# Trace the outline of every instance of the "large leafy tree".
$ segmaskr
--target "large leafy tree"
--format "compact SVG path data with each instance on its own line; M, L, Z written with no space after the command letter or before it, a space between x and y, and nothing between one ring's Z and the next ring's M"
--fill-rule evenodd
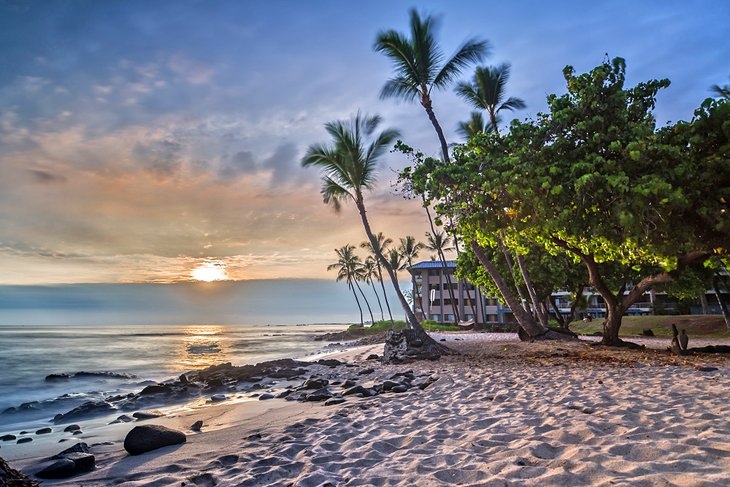
M564 71L569 93L548 96L549 112L528 123L513 122L507 137L477 136L457 157L459 164L448 166L434 164L422 169L441 203L439 211L458 217L459 231L472 243L478 258L481 246L493 246L499 231L516 237L508 240L518 246L521 238L540 245L552 252L561 251L580 259L587 269L590 285L602 296L608 307L602 342L611 346L624 344L618 335L623 315L647 290L676 280L688 268L715 260L727 265L730 236L730 142L730 102L706 99L691 122L682 122L657 130L652 112L658 90L669 85L668 80L655 80L625 88L625 62L619 57L579 76L568 66Z
M303 167L313 166L321 169L323 173L323 186L321 192L325 204L331 204L336 211L340 210L343 203L349 201L355 204L368 239L381 265L386 271L390 278L397 296L406 315L408 323L422 341L439 349L443 348L426 334L413 313L399 286L395 271L381 251L367 216L364 193L373 189L376 179L376 171L379 159L399 134L397 130L389 129L376 133L381 121L380 116L366 116L359 113L348 121L335 121L325 124L325 128L332 140L330 144L315 144L309 147L302 161Z
M506 110L511 111L525 108L526 104L521 98L510 97L505 100L507 83L510 75L510 66L507 62L497 66L477 67L471 82L462 82L458 83L455 90L457 94L475 108L487 111L491 128L498 133L499 112Z
M438 28L438 20L431 16L422 17L416 9L411 9L409 15L410 37L393 30L388 30L378 33L374 46L374 50L387 56L393 64L394 76L386 82L381 92L381 98L396 98L411 102L418 99L426 112L439 138L444 162L450 161L446 138L434 112L431 95L433 91L447 88L467 66L480 61L488 53L489 45L487 41L474 38L466 40L451 57L446 58L436 40L436 32Z

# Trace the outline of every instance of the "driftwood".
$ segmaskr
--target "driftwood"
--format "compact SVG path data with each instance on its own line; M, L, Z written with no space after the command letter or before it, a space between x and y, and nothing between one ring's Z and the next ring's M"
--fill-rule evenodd
M672 324L673 337L671 343L670 350L674 353L682 356L702 353L709 354L721 354L730 353L730 346L726 345L711 345L703 347L688 348L688 344L689 338L684 329L679 333L675 324Z

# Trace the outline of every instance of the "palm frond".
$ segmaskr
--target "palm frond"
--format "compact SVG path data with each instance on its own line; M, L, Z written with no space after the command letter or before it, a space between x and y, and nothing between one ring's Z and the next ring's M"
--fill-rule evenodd
M511 97L501 105L497 110L497 112L503 110L507 110L511 111L521 109L526 109L526 103L521 98Z
M381 90L379 97L382 99L392 98L401 99L408 102L411 102L420 96L419 86L404 76L398 76L387 81Z
M489 54L491 49L489 41L472 38L464 42L457 51L443 66L434 79L430 91L434 87L441 89L445 87L455 79L460 74L463 69L469 65L480 61Z
M323 177L323 185L320 193L323 195L323 202L326 204L331 204L336 212L340 211L343 200L349 196L352 197L348 190L328 176Z

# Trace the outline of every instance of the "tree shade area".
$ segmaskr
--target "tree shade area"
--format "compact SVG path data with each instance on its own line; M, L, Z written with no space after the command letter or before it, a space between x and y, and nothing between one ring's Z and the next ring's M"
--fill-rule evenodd
M650 80L629 88L625 84L626 61L617 58L604 62L588 73L576 74L570 66L563 69L568 93L548 96L548 112L526 121L513 121L507 134L478 133L465 145L455 149L453 164L427 157L402 173L405 184L434 204L440 218L454 223L451 230L461 238L482 266L464 266L471 278L478 280L484 268L494 282L500 270L488 271L502 245L519 255L540 252L569 258L566 264L582 262L587 272L588 282L605 300L607 307L603 344L622 345L618 334L624 312L648 290L674 285L677 293L687 275L709 275L728 264L730 241L730 103L725 99L705 99L690 122L680 122L657 128L653 114L657 92L669 85L669 80Z

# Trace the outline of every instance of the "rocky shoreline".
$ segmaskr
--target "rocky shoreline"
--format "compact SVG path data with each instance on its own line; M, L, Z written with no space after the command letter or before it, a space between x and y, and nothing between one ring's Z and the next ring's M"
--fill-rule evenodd
M57 414L51 422L59 428L51 427L36 431L37 435L55 432L67 434L59 443L83 434L83 421L123 413L107 424L144 422L165 416L161 412L148 410L154 406L168 406L203 399L210 403L220 403L242 397L255 398L260 401L276 399L308 403L320 402L325 406L340 404L351 398L372 398L382 394L399 394L414 389L424 391L439 378L432 373L417 373L412 370L400 371L383 377L367 364L354 364L334 359L321 359L310 362L288 359L279 359L252 365L237 366L227 363L181 374L178 378L147 385L137 393L108 397L101 401L89 401L64 413ZM26 469L39 478L50 479L68 478L94 469L95 459L92 449L100 444L89 445L80 442ZM172 438L172 442L149 440L160 437L160 425L144 424L133 428L136 437L129 441L130 432L124 443L125 448L131 455L186 441L186 432L171 430L162 432ZM0 436L0 442L26 443L34 440L28 431ZM199 432L206 427L201 420L189 426L190 433ZM365 360L374 364L382 359L377 354L369 354Z

